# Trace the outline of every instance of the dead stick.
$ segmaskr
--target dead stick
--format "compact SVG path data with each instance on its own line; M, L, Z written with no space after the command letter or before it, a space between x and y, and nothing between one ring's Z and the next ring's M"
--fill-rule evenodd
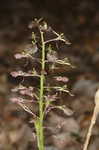
M93 114L90 125L86 138L85 143L83 149L83 150L87 150L89 143L92 132L93 127L96 121L98 113L99 113L99 89L98 89L95 95L95 105Z

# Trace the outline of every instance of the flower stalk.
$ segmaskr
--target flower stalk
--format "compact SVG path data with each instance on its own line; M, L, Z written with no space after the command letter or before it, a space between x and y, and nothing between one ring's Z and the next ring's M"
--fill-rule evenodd
M39 105L39 137L38 141L39 145L38 144L39 150L44 150L44 137L43 132L44 134L43 129L43 125L44 113L43 109L44 109L43 105L44 107L44 83L45 77L44 73L45 67L45 46L43 33L44 32L40 31L41 36L42 50L42 57L41 55L42 59L41 64L41 68L40 83L40 90Z

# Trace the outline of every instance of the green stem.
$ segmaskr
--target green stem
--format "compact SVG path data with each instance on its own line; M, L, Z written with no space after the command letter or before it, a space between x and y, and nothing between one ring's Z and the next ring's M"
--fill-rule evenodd
M40 83L40 94L39 109L39 139L38 137L39 142L38 140L39 146L39 150L44 150L44 140L43 125L43 121L44 115L43 111L44 103L44 81L45 75L44 77L45 63L45 46L43 33L44 32L40 31L41 35L42 49L42 57L41 55L42 59L41 68Z

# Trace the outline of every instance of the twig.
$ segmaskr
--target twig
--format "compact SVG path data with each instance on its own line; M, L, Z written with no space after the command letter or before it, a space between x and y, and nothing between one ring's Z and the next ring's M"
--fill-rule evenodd
M83 150L87 150L89 143L92 133L92 131L93 127L96 122L97 116L99 112L99 89L98 89L95 95L95 105L93 114L90 125L86 138L85 143L83 149Z

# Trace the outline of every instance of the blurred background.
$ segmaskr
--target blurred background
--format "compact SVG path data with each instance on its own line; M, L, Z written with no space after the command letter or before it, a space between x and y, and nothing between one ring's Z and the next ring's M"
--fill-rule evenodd
M18 49L22 49L30 43L31 31L28 27L31 21L35 18L43 18L52 28L58 32L63 32L68 40L71 42L71 45L61 48L63 55L65 55L76 68L66 70L64 69L62 70L69 79L68 86L70 90L74 95L74 97L68 96L70 95L65 96L62 103L69 107L74 111L74 115L69 118L66 115L65 119L61 114L60 117L56 114L52 113L49 118L49 122L52 127L51 132L46 142L46 150L66 150L67 148L71 150L81 149L88 129L94 106L94 102L93 100L96 89L99 87L99 0L52 0L41 0L5 0L0 2L0 150L27 150L36 149L35 144L35 135L33 135L33 129L31 128L31 124L29 124L29 119L32 118L19 107L9 101L9 99L12 95L11 90L19 81L11 77L10 72L15 69L16 65L16 61L13 56ZM90 150L99 148L99 119L97 119L97 122L93 131L92 140L89 148ZM63 121L72 125L68 127L62 127L62 131L57 131L57 138L55 137L56 133L53 133L54 128L58 121L62 122L62 118L65 120ZM56 122L52 123L53 117L56 118ZM62 144L57 144L60 140Z

